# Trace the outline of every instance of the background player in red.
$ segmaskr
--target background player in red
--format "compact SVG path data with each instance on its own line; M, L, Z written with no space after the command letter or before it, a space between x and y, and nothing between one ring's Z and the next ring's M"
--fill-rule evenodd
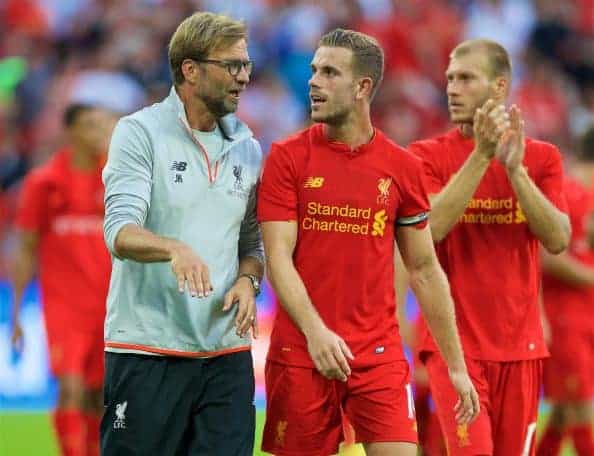
M342 414L346 415L368 455L415 455L417 436L408 366L404 358L396 321L393 273L395 238L411 278L411 284L450 367L450 378L460 399L449 413L462 424L471 421L478 411L477 395L467 376L458 339L448 285L436 258L427 222L428 202L423 185L421 162L390 141L382 132L372 127L369 112L371 100L383 76L383 52L374 39L358 32L338 29L323 36L311 64L310 95L314 126L272 146L263 174L259 197L259 210L270 279L281 305L273 328L266 366L267 412L262 449L278 455L326 455L335 453L342 438Z
M67 146L60 150L44 165L30 172L24 182L16 222L19 232L19 245L14 270L14 303L12 343L19 350L26 343L19 319L19 309L24 290L38 268L51 368L59 383L58 399L53 421L63 455L98 455L99 420L102 412L103 354L103 324L111 264L103 238L103 188L101 180L101 170L108 141L110 120L108 114L91 106L75 104L66 109L64 117Z
M472 40L461 43L453 50L446 73L448 103L451 119L458 127L439 137L411 144L410 149L424 160L428 189L432 205L430 221L432 234L441 264L448 277L456 307L457 321L470 375L479 392L482 413L471 426L458 425L448 414L456 399L456 394L447 381L447 370L430 336L426 334L420 345L428 369L432 392L450 455L533 455L539 391L542 373L542 359L548 355L539 316L538 297L540 276L539 265L539 242L550 253L561 253L569 243L570 227L562 191L562 169L560 153L555 146L524 137L523 124L519 108L513 105L509 110L504 106L511 84L511 64L506 50L497 43L486 40Z
M564 186L572 227L572 238L568 251L556 256L543 252L542 264L543 270L543 300L551 331L550 358L544 362L544 394L553 405L546 431L538 445L537 456L559 455L563 439L568 436L579 456L594 455L592 431L594 384L594 285L593 200L592 189L588 189L594 176L594 128L590 128L581 141L580 153L575 163L570 165Z

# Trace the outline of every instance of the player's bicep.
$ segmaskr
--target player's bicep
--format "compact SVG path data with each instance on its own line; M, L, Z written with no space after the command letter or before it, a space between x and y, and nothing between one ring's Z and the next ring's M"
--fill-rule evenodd
M293 252L295 248L297 237L297 225L296 221L269 221L261 223L262 234L265 252L267 259L276 258L292 258Z
M401 226L397 228L396 235L397 244L404 264L407 270L412 273L430 265L435 259L435 252L430 228L428 224L422 228L418 228L413 226Z

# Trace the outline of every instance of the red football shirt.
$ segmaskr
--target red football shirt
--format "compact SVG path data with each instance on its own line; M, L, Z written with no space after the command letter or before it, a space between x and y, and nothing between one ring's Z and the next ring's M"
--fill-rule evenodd
M444 240L435 245L442 266L448 277L456 307L457 322L465 354L471 358L494 361L507 361L537 359L548 355L542 332L537 301L540 281L539 243L529 228L504 168L499 162L493 160L461 218ZM410 150L422 158L424 163L428 193L433 194L440 192L454 174L459 170L474 148L474 139L464 137L459 130L455 129L440 137L411 144ZM556 206L566 212L566 204L562 191L562 166L560 152L551 144L527 139L524 164L531 178L543 193ZM420 349L424 351L436 351L436 346L426 330Z
M261 222L295 220L298 225L298 234L293 259L313 304L328 327L343 338L355 356L354 366L362 366L404 359L395 314L394 272L393 263L395 224L425 227L429 205L423 183L421 162L393 143L377 129L371 142L355 149L326 139L324 125L318 124L274 145L266 162L259 191L258 217ZM308 353L305 338L279 304L271 339L268 359L286 364L307 367L314 367Z
M547 274L543 274L543 298L548 319L552 325L567 327L577 330L594 330L594 287L569 285ZM592 212L592 195L585 186L573 179L566 177L564 184L564 191L568 206L572 229L572 237L568 252L573 258L594 268L594 252L588 245L585 228L587 220Z
M39 246L38 253L40 282L44 311L60 317L65 327L72 326L90 328L102 326L111 268L111 260L104 243L102 226L104 212L101 170L99 165L95 171L85 172L74 169L70 164L69 150L61 150L45 165L31 172L25 179L16 220L17 227L25 231L36 231L39 235Z

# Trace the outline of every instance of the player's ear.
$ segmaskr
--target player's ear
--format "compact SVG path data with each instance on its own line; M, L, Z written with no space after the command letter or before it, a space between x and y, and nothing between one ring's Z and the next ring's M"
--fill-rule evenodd
M494 82L495 88L495 92L498 98L502 99L503 100L507 97L509 89L509 82L507 78L503 76L499 76L497 77L496 77Z
M364 77L358 80L356 98L357 100L366 98L370 99L373 89L373 82L371 77Z
M182 74L184 75L184 79L191 84L195 84L198 78L198 63L191 59L185 59L181 65Z

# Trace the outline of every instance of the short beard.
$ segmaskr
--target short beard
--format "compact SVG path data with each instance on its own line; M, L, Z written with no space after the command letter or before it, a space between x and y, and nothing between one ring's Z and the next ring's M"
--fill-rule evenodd
M224 98L216 98L209 95L201 95L201 99L209 112L217 119L222 117L237 110L237 105L231 105L227 104Z
M340 126L344 124L349 115L350 111L346 109L341 109L333 112L320 119L311 119L316 122L323 123L332 126Z

